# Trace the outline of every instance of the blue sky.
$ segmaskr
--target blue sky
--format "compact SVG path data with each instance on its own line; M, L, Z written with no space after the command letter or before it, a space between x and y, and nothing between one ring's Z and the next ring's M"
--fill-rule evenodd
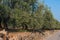
M60 0L44 0L44 2L47 6L48 4L48 7L50 7L54 17L56 19L59 21L60 21Z

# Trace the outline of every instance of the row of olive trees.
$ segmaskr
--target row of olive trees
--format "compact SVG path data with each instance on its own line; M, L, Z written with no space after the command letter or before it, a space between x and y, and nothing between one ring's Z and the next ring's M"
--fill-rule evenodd
M0 26L1 28L3 23L4 27L2 28L11 28L9 27L13 28L17 28L30 29L51 29L60 28L59 25L60 27L59 23L60 24L57 20L55 20L50 9L42 3L38 4L37 0L8 0L7 4L2 3L0 2L1 3L0 6Z

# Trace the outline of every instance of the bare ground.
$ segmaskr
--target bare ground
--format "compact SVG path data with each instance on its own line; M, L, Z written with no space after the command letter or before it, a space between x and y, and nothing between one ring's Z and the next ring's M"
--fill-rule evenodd
M46 30L44 33L44 35L40 34L42 33L36 32L31 33L33 32L15 32L9 33L9 38L12 40L12 39L21 40L42 40L46 39L46 37L50 36L55 33L53 32L55 31L50 31Z

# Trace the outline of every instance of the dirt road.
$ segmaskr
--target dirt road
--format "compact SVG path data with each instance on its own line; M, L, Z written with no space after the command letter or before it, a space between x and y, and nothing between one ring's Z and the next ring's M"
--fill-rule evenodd
M52 35L45 38L45 40L60 40L60 31L57 32Z

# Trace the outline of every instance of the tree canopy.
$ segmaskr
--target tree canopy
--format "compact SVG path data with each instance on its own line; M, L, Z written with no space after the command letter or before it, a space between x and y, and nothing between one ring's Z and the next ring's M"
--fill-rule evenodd
M2 0L0 2L0 24L1 28L3 23L4 27L2 28L18 28L22 29L20 28L25 29L53 29L60 28L59 25L60 27L60 22L58 21L54 18L52 13L48 6L47 6L43 3L38 3L38 1L36 0L4 0L6 1Z

